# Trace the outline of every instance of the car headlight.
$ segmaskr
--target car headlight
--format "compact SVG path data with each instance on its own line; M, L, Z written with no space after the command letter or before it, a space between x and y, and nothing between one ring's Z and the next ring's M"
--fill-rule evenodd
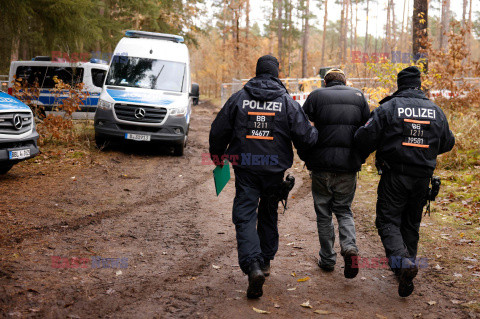
M174 108L170 109L170 115L178 117L185 116L187 111L187 109L185 108Z
M109 110L113 107L114 103L106 101L106 100L99 99L97 106L99 108L103 110Z

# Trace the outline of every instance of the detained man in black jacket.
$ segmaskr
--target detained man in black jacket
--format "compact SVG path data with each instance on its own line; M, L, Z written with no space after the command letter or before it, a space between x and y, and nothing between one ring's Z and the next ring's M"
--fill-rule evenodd
M220 111L212 124L209 139L211 156L214 161L226 154L234 166L236 194L232 213L236 231L238 257L241 270L248 275L249 285L247 291L247 298L260 298L263 293L263 284L270 271L270 261L273 260L278 248L279 237L277 223L278 218L277 211L279 201L274 194L283 181L284 173L293 163L292 141L297 150L307 149L316 143L318 132L309 122L299 104L293 100L282 83L278 78L279 64L275 57L267 55L258 59L255 76L240 91L232 95Z
M421 73L417 67L408 67L400 72L397 77L398 91L380 102L381 106L374 110L366 125L359 129L355 135L355 144L364 157L376 150L376 164L382 173L378 189L376 225L392 269L399 279L398 294L403 297L409 296L414 290L413 280L419 270L416 262L417 250L422 212L428 198L429 183L435 169L437 155L450 151L455 144L455 140L443 111L426 97L421 90Z
M362 92L356 89L346 86L346 76L340 69L331 69L325 76L326 87L313 91L306 100L303 108L309 119L313 122L319 133L318 142L307 154L301 154L305 161L308 169L312 171L312 191L317 219L318 234L321 248L319 254L319 267L325 271L333 271L336 263L336 253L334 249L335 234L332 218L332 212L338 220L341 252L345 262L344 277L353 279L358 273L358 268L352 267L352 257L358 255L353 214L350 207L354 197L356 188L356 174L361 169L362 159L353 147L353 140L356 130L366 122L370 113L368 104Z

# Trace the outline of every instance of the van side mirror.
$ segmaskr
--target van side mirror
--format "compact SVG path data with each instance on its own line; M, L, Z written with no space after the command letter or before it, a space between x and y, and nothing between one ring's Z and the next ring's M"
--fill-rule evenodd
M200 93L199 92L199 85L196 83L192 83L191 90L189 96L193 98L193 105L198 105Z

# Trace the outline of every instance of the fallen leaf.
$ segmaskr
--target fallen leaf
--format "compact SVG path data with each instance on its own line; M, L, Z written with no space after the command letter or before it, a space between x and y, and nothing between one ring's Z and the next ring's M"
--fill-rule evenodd
M331 313L330 311L322 310L315 310L314 313L325 315L327 315Z
M458 235L462 238L465 236L465 232L464 234L463 232Z
M307 308L312 308L312 307L309 302L309 300L308 300L302 304L301 305L302 307Z
M450 301L454 304L460 304L463 302L459 300L454 299Z
M430 301L426 303L431 306L432 306L436 304L438 302L434 301Z
M294 272L292 272L291 275L292 277L296 277L296 273Z
M260 314L268 314L271 312L263 310L255 308L256 307L252 307L252 309L256 312Z
M298 282L304 282L310 279L310 277L306 276L308 277L301 278L296 281Z

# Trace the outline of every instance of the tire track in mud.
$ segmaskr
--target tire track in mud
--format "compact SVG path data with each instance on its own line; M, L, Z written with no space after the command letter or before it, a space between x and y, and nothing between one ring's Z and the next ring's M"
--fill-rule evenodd
M209 172L197 175L195 179L191 180L188 184L181 188L173 190L163 194L157 194L148 198L136 201L123 206L105 210L94 214L90 214L70 221L66 221L51 225L35 227L23 230L15 235L0 241L0 246L5 246L9 244L19 244L26 239L41 235L45 235L54 232L59 232L63 233L77 230L85 226L98 224L104 219L117 217L129 213L132 209L136 208L136 209L155 204L162 205L169 199L177 196L189 190L192 186L197 184L199 180L204 180L212 176L210 172ZM150 183L144 183L147 185Z

